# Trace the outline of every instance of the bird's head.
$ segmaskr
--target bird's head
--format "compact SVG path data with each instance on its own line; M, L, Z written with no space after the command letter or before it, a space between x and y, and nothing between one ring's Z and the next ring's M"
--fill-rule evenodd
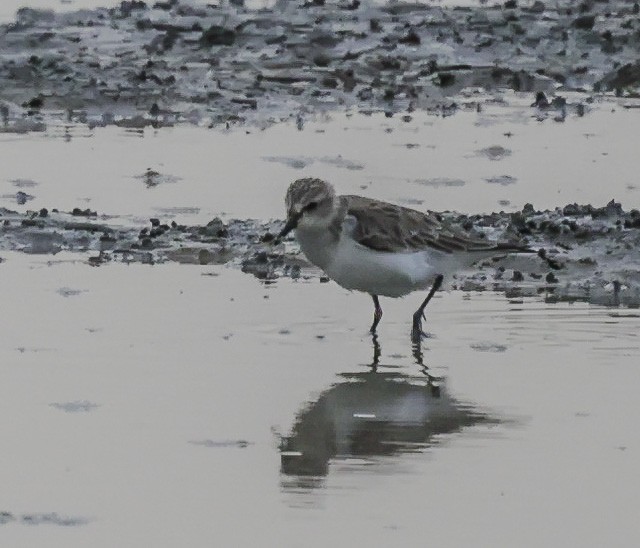
M287 217L286 223L278 237L282 238L292 230L298 228L324 228L331 223L333 215L334 205L336 198L335 190L331 184L322 180L314 178L303 178L295 181L290 185L285 198Z

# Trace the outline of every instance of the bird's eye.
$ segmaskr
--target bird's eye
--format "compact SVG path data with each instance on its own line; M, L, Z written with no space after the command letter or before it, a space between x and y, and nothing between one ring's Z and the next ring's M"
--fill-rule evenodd
M313 201L308 204L305 209L307 211L312 211L316 209L318 205L318 202Z

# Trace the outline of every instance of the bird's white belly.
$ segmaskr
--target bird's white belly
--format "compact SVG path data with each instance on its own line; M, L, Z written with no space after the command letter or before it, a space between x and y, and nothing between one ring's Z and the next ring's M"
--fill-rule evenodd
M342 237L335 248L332 261L324 267L325 273L344 288L351 290L357 290L380 296L395 297L403 296L415 290L429 287L438 273L437 264L433 264L436 257L428 251L395 253L375 251L359 244L347 237Z

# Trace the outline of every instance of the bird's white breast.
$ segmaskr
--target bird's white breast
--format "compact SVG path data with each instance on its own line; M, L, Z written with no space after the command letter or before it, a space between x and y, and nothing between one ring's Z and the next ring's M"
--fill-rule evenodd
M428 251L412 252L388 252L376 251L359 244L349 236L342 235L335 249L333 260L325 269L329 276L346 289L357 290L377 295L391 297L399 297L407 294L417 289L428 287L438 273L434 268L433 259Z
M343 287L350 290L356 290L387 297L400 297L418 289L422 289L430 286L447 256L437 251L402 252L394 253L373 250L356 242L348 233L342 232L337 240L328 231L304 230L298 229L296 235L302 250L311 262L325 271L327 275Z

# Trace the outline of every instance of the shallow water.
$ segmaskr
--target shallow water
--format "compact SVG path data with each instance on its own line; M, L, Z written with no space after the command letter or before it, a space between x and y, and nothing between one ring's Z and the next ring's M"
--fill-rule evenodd
M372 314L370 299L312 279L263 284L232 266L110 264L91 268L84 254L31 255L1 252L0 419L4 447L0 455L0 533L8 546L279 546L414 545L426 539L439 546L628 546L635 537L640 479L636 471L640 317L635 310L545 303L544 297L511 299L492 293L440 292L429 305L428 338L418 353L409 342L409 319L421 299L383 300L384 315L376 342L366 333ZM89 208L137 225L152 216L199 224L216 216L265 219L281 217L283 192L293 178L318 174L334 182L341 192L365 194L425 208L472 212L520 209L527 201L542 209L575 201L600 205L616 197L627 209L640 206L635 145L640 112L614 103L595 104L587 117L569 116L563 123L532 118L526 96L509 96L513 103L445 118L414 113L411 119L339 114L306 123L303 132L290 125L224 131L185 127L138 132L51 124L46 134L0 135L4 154L0 206L20 210ZM148 167L164 175L156 187L144 183ZM34 197L18 205L18 190Z
M380 328L377 372L371 371L377 349L366 330L371 312L369 299L328 284L283 280L265 286L233 269L222 267L115 265L93 268L64 253L52 258L6 253L0 296L5 311L1 346L0 420L4 440L0 463L0 511L9 513L1 533L10 546L139 546L141 542L161 546L217 544L303 546L410 543L426 537L441 546L629 545L637 516L637 399L640 317L633 312L577 305L550 305L533 298L514 303L497 294L442 293L432 301L421 366L409 343L408 329L415 298L383 302L385 316Z
M562 124L549 119L540 122L528 106L529 96L508 94L510 104L490 107L481 112L462 111L449 118L416 112L407 123L399 117L388 119L384 115L336 114L309 121L300 132L294 123L276 125L265 129L239 128L227 131L190 127L138 130L132 131L113 127L90 130L83 126L51 123L46 133L22 135L0 134L5 159L0 184L0 205L20 211L54 207L68 211L76 207L145 221L151 216L191 223L208 222L212 217L269 219L283 217L283 195L292 179L317 175L334 183L339 192L363 194L420 209L453 210L470 213L519 210L528 202L540 209L552 208L573 202L603 205L615 198L627 209L640 207L640 187L634 137L640 130L640 109L628 109L614 101L595 104L587 117L569 116ZM156 187L146 184L145 174L148 168L163 175ZM33 197L21 206L16 196L20 190Z

